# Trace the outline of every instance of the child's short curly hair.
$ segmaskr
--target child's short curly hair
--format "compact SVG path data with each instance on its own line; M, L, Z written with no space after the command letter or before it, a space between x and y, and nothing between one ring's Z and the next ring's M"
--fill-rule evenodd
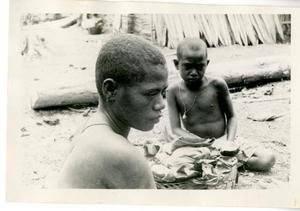
M198 51L201 50L207 58L207 46L205 42L202 39L198 38L186 38L178 44L177 49L177 59L180 60L182 59L182 53L185 48L190 49L194 51Z
M105 44L102 47L98 56L96 64L96 84L98 92L102 98L103 97L102 88L102 84L105 79L110 78L114 79L118 83L124 85L131 85L138 82L142 82L144 79L150 66L162 65L166 65L166 61L164 57L160 51L155 47L151 44L145 40L135 35L125 34L127 35L119 35L114 37Z

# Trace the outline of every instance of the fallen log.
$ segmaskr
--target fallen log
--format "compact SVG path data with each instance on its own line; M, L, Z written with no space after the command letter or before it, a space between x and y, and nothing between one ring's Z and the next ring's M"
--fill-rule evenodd
M218 69L220 71L222 67L220 64L214 67L217 70L212 71L214 75L216 74L224 78L230 88L235 87L252 87L272 82L284 80L290 80L290 64L288 58L283 56L279 56L277 57L272 57L256 59L243 62L241 61L232 65L228 65L225 69L223 65L224 72L223 70L222 73L218 73Z
M277 56L251 59L239 61L213 64L208 68L207 74L217 76L224 78L230 88L239 87L251 87L271 82L286 80L290 80L290 64L287 55L279 55ZM51 90L37 91L31 101L31 105L34 110L56 107L75 105L98 105L98 96L97 91L94 85L95 81L90 79L85 85L57 88ZM179 81L179 76L175 74L169 78L169 82ZM173 66L168 71L177 71Z
M57 107L61 107L73 105L97 105L98 103L98 95L97 90L86 85L79 85L81 86L73 87L75 86L70 87L58 88L56 89L40 91L35 93L31 99L31 107L35 110L50 108ZM89 83L94 83L94 80Z
M280 81L285 80L290 80L290 65L288 64L269 64L262 68L253 69L253 67L241 67L241 72L239 73L235 72L226 74L218 75L221 76L226 81L229 87L229 88L240 87L246 87L248 88L257 86L272 82ZM247 68L252 68L250 69L245 69ZM249 71L249 70L253 70L254 71Z

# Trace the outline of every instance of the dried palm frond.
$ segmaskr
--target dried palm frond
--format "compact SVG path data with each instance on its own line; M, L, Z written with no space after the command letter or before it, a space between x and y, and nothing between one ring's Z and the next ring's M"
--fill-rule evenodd
M263 44L264 42L264 38L260 29L258 26L258 25L254 16L255 15L250 15L250 20L256 33L258 40L262 42Z
M241 45L242 45L242 41L240 37L239 31L237 26L237 22L235 17L236 16L232 14L228 14L227 16L231 30L233 34L234 40L236 42Z
M249 40L252 45L257 45L258 43L258 38L255 32L254 27L251 22L251 18L250 16L252 15L243 15L242 18L244 22L244 26L247 28L245 29Z
M228 45L227 46L232 44L231 41L229 28L227 20L225 15L217 15L218 22L220 23L220 32L221 36L224 41L224 45Z
M276 40L276 31L275 24L273 20L271 15L267 15L263 14L261 16L263 21L265 25L265 28L269 37L272 41L273 42L277 41Z
M192 37L199 37L199 31L197 23L195 18L194 15L187 15L186 19L189 24L190 22L190 27L192 32L190 33L192 33Z
M210 19L208 20L210 20L211 28L213 31L214 36L215 34L214 40L215 46L217 46L220 44L218 43L225 44L225 42L221 34L221 29L220 31L221 27L220 24L216 16L217 15L211 15Z
M174 23L176 32L176 42L178 42L183 39L184 39L184 28L182 26L180 16L182 15L173 15L173 19L172 19Z
M266 30L266 25L265 25L261 16L262 15L254 15L254 19L256 20L258 30L260 31L263 38L263 43L272 43L272 40L268 33L267 28Z
M248 44L248 39L246 31L244 26L245 24L242 17L244 16L242 15L236 15L236 18L237 24L239 28L239 33L244 45L247 46Z
M163 14L164 18L168 31L168 47L173 48L175 48L175 42L174 37L176 37L176 32L174 28L175 28L173 23L171 15L167 14Z
M152 19L156 36L155 38L159 45L167 45L171 48L175 48L180 41L185 37L201 37L207 42L208 46L230 45L234 44L245 45L256 45L259 43L276 43L276 36L279 35L281 39L284 39L283 31L279 19L278 15L266 14L224 14L222 15L218 14L214 15L208 14L197 14L193 15L187 14L182 15L166 14L161 15L154 15Z
M211 38L211 33L207 22L205 18L204 19L204 15L196 15L195 18L196 18L196 22L198 23L199 30L204 36L204 37L210 47L211 46L213 45Z

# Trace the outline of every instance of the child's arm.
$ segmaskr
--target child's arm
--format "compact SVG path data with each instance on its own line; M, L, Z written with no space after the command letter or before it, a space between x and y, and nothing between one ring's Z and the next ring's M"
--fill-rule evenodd
M198 145L202 142L206 140L206 139L200 137L181 128L180 115L177 105L176 96L176 90L178 90L177 86L173 86L168 89L167 96L168 108L170 124L172 132L177 136L181 137L183 138L178 140L178 141L183 140L185 143L185 145L189 145L198 144Z
M227 85L225 81L222 79L218 79L217 82L217 86L219 94L219 100L220 106L226 117L227 123L226 122L227 134L227 140L232 141L234 141L236 135L237 127L237 118L234 111L232 102L230 96L229 90Z

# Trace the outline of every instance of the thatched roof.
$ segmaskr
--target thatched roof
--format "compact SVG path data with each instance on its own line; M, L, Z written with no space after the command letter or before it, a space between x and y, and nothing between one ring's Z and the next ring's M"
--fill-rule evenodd
M114 19L114 23L118 23L117 27L120 32L130 28L130 32L140 33L149 38L154 42L161 46L167 46L171 48L175 48L180 40L186 37L199 37L205 40L210 47L225 46L236 44L243 45L256 45L262 43L275 43L279 40L284 40L284 36L281 23L279 19L279 15L271 14L217 14L213 15L209 14L167 14L137 15L132 14L130 15L116 15Z

